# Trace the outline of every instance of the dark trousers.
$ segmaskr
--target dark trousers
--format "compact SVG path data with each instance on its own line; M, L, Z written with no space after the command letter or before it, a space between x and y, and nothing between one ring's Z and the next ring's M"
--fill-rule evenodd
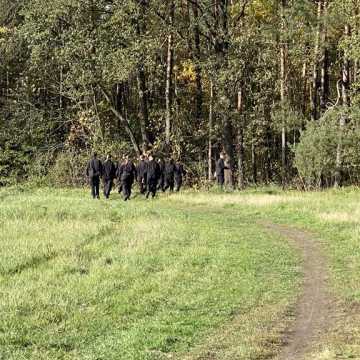
M155 197L157 190L157 184L156 180L149 179L147 183L147 192L146 197L148 198L150 195L151 193L152 197Z
M146 181L145 177L139 177L138 179L139 185L139 189L141 194L145 194L146 192Z
M225 180L224 176L222 175L218 175L217 178L218 185L221 187L223 187Z
M100 182L100 178L99 176L95 176L90 178L91 193L93 198L99 198L99 192Z
M122 182L122 191L125 202L126 201L130 199L132 187L133 181L132 179L123 179Z
M158 189L164 191L166 190L164 190L165 180L163 175L159 178L158 185Z
M174 191L174 179L172 178L165 178L164 192L165 191L168 189L170 189L171 192Z
M175 188L176 192L179 192L182 186L182 178L175 178Z
M111 179L104 179L104 194L105 198L109 198L113 185L113 180Z

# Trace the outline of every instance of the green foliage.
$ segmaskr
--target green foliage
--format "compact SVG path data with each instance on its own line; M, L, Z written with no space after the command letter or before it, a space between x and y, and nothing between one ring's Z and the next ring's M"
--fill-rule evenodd
M86 174L85 172L87 163L89 159L89 154L83 153L66 152L62 152L58 154L54 164L51 166L47 175L47 179L51 184L59 186L81 186L86 184Z
M314 88L309 95L309 85L315 73L325 75L323 85L330 85L320 110L320 77L316 83L317 113L323 113L338 96L339 69L347 56L351 61L351 84L349 93L353 107L359 103L359 84L354 65L360 54L358 23L359 4L351 0L326 2L329 7L317 16L317 2L306 0L287 0L284 9L279 1L269 0L222 2L213 3L208 0L187 1L89 0L0 0L0 132L1 146L20 153L2 154L3 161L14 159L13 179L20 181L33 176L30 162L38 159L36 172L41 179L49 169L41 169L41 164L51 167L58 152L89 153L91 149L107 152L136 154L141 146L163 155L172 154L193 168L194 182L202 182L207 172L209 139L212 145L213 164L221 150L227 151L236 172L241 147L244 151L245 180L275 181L282 172L281 147L278 140L282 127L286 128L287 144L298 142L299 132L313 114L309 100L313 98ZM284 45L284 82L286 100L280 105L280 57ZM171 113L170 144L165 144L165 120L168 109ZM353 30L350 37L343 34L346 22ZM291 169L293 159L287 150L287 168ZM170 91L166 90L168 68L170 71ZM8 168L2 172L2 178L12 176ZM244 143L240 146L238 134L240 129ZM209 129L210 107L212 111L212 123ZM173 46L168 53L169 35ZM174 5L175 11L172 17L170 4ZM170 65L168 54L174 55ZM12 182L3 178L2 183ZM242 102L237 101L240 92ZM205 164L196 169L198 163Z
M360 158L358 148L360 138L359 117L359 109L353 108L351 112L346 108L340 107L327 112L324 117L317 122L312 122L308 124L306 129L302 134L300 142L295 149L295 165L306 186L313 187L329 186L333 184L337 169L337 165L336 160L339 142L341 141L342 147L341 153L342 161L342 166L346 181L351 182L356 182L360 177ZM345 117L347 120L345 126L340 127L340 117Z

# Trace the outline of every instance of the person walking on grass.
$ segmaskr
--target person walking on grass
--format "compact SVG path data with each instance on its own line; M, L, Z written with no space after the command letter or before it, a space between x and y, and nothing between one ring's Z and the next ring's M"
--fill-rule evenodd
M118 175L119 175L119 170L123 164L124 162L125 156L121 157L120 155L119 160L116 166L115 178L117 179L118 193L121 194L122 192L122 184L121 180Z
M166 163L164 169L164 190L165 192L168 188L172 193L174 190L174 185L175 167L175 163L173 159L171 157Z
M137 168L137 178L139 185L140 192L141 194L145 194L146 192L146 186L147 180L146 182L147 172L147 164L146 157L145 155L141 155L139 159L139 162Z
M88 162L86 170L86 176L88 177L91 190L92 197L95 199L95 198L99 199L100 197L99 193L100 183L100 177L101 179L103 169L101 161L97 158L97 154L96 151L93 155L92 159Z
M162 190L164 193L165 181L165 163L163 159L158 159L159 171L159 175L157 188L158 190Z
M225 181L225 169L229 169L230 168L225 165L225 160L224 162L225 156L223 152L222 154L221 152L220 157L216 164L216 176L218 185L219 185L222 189Z
M123 162L120 166L117 171L117 177L121 183L123 196L124 200L125 201L129 200L131 196L132 186L136 177L136 169L134 165L127 155Z
M148 159L147 166L147 189L146 198L150 198L149 197L151 193L153 199L155 197L160 176L161 176L161 172L160 168L159 163L155 161L153 156L150 154Z
M186 174L184 167L180 161L175 162L174 173L175 191L178 192L179 192L182 186L183 182L183 178Z
M116 168L112 160L112 158L110 154L108 154L106 160L103 165L103 175L104 191L104 195L106 199L110 199L109 198L113 185L113 180L115 179L116 175Z

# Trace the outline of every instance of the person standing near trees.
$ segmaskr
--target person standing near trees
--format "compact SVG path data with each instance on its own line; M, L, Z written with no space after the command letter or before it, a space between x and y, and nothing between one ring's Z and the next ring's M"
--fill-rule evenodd
M130 200L132 187L135 177L136 179L136 169L134 165L130 160L128 156L126 156L123 163L120 166L117 171L117 176L120 182L121 182L122 190L124 201Z
M104 191L104 195L106 199L110 199L109 198L113 185L113 181L116 176L116 168L112 160L112 156L108 153L106 160L103 165L103 175Z
M86 174L89 180L89 181L91 188L91 193L93 198L95 199L95 198L99 199L100 197L99 193L100 183L100 177L101 179L103 169L101 161L97 158L97 154L95 151L92 158L88 163L86 170Z
M229 169L230 168L225 165L225 160L224 162L225 156L223 152L222 154L221 152L220 157L216 164L216 173L217 181L218 185L222 188L224 184L225 178L225 169Z
M174 168L174 174L175 188L176 192L179 192L182 186L183 180L183 176L187 175L186 174L186 172L183 165L182 165L180 161L177 161Z
M158 181L158 190L160 190L164 191L165 179L165 174L164 172L165 168L165 164L163 160L164 159L158 159L159 171L160 171Z
M137 167L137 178L139 185L140 192L141 194L145 194L146 192L146 187L147 179L146 181L147 173L147 163L145 155L141 155L139 161L139 163Z
M164 185L164 191L167 191L165 190L170 189L171 193L174 189L174 184L175 168L175 164L173 159L171 157L166 163L164 169L164 178L165 176Z
M147 191L146 198L149 198L150 194L151 194L153 198L155 197L159 180L161 174L161 170L158 162L155 161L153 156L150 154L148 159L147 166Z

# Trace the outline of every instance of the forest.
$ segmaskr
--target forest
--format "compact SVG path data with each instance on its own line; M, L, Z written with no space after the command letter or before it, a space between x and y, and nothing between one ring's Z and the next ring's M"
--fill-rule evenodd
M360 180L360 82L360 2L355 0L34 0L0 0L0 186L27 181L49 182L58 185L81 185L84 181L84 164L93 150L101 154L111 153L117 158L127 153L136 158L141 152L150 150L160 157L173 157L182 161L187 168L189 185L211 184L214 174L215 162L221 152L225 152L231 169L230 186L241 189L249 185L272 183L306 189L359 184Z

